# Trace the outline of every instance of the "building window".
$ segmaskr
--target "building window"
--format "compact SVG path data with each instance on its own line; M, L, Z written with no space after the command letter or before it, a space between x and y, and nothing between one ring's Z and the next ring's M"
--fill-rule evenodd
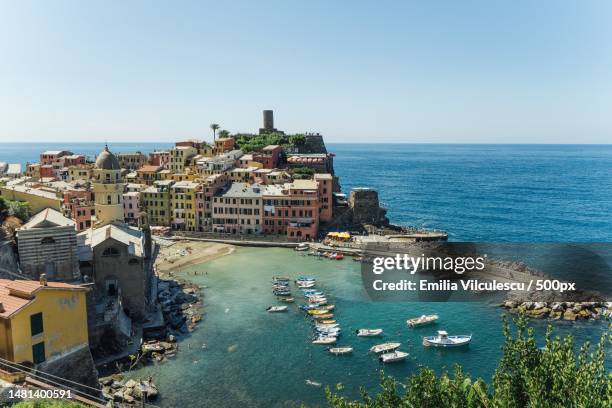
M43 331L43 319L42 312L30 316L31 326L31 336L35 336L41 334Z
M43 342L32 345L33 364L38 364L42 363L46 360L45 355L45 349L44 342Z
M104 250L102 256L107 257L117 257L120 255L119 250L113 247L109 247Z
M52 237L44 237L43 239L42 237L41 243L42 245L49 244L54 244L56 242L54 238Z

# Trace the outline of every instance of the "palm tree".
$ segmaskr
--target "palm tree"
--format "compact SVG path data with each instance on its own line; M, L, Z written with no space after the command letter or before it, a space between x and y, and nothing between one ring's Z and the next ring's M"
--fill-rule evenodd
M213 141L217 140L216 139L216 132L220 127L220 125L215 123L211 124L210 123L210 127L213 131Z

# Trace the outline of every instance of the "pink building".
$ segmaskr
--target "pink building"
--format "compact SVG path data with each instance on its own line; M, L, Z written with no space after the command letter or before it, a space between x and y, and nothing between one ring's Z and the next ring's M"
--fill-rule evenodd
M208 177L201 187L196 193L196 224L199 231L209 231L212 227L212 211L213 196L227 186L230 182L229 177L225 174L215 174Z
M331 174L327 173L317 173L313 176L318 185L319 203L319 218L321 222L327 222L332 219L333 197L333 178Z
M259 152L252 154L252 160L261 163L265 169L272 169L278 167L278 165L282 151L282 147L278 145L270 145L265 147Z
M64 210L65 216L70 218L75 221L76 225L77 231L81 231L90 227L92 218L95 214L95 207L92 192L84 190L66 190L63 194Z
M140 192L136 191L130 191L123 194L124 218L128 224L137 226L142 215L140 199Z
M54 161L55 161L61 157L66 156L72 155L73 153L69 151L59 150L55 151L47 151L43 152L40 156L40 164L43 165L52 165Z
M156 151L149 154L150 159L149 163L154 166L159 166L165 169L167 169L169 165L170 161L170 152L168 151Z

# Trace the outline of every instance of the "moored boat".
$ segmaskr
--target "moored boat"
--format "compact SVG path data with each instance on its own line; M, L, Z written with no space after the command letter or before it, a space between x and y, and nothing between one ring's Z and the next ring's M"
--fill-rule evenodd
M278 300L282 302L288 303L292 303L296 300L292 297L279 297Z
M381 353L390 352L394 350L395 350L401 346L401 343L395 342L388 342L390 343L385 343L377 345L371 347L369 351L375 353Z
M326 309L312 309L307 311L307 313L311 315L321 315L328 314L328 310Z
M324 319L330 319L334 317L334 314L330 313L325 313L327 314L315 315L311 316L312 318L317 320Z
M334 344L337 340L337 338L332 336L320 336L313 339L312 344L324 344L322 345L329 344Z
M310 246L308 244L304 243L300 243L294 248L296 252L297 251L306 251L310 249Z
M318 323L323 324L335 324L336 322L336 320L330 319L322 319L324 320L319 320Z
M328 351L332 354L339 355L343 355L350 354L353 352L353 348L349 346L344 346L346 347L333 347L328 349Z
M389 363L401 361L405 360L408 356L409 354L405 352L399 351L393 351L395 352L386 353L382 354L379 358L380 361L384 363Z
M417 318L415 318L407 320L407 322L408 326L413 327L417 327L426 325L434 323L439 319L439 317L436 313L431 315L423 315Z
M271 313L280 312L284 312L287 310L287 306L269 306L266 310Z
M383 329L360 329L356 331L357 336L362 337L372 337L381 335L383 333Z
M441 329L436 336L428 336L423 338L423 345L427 347L427 346L440 347L454 347L465 346L469 344L472 338L472 335L457 335L449 336L447 332Z

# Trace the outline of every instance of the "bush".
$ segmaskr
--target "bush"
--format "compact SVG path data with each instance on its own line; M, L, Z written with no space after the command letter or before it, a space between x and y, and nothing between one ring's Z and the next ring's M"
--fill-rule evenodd
M452 377L445 373L438 376L430 368L421 369L419 373L408 378L405 384L398 383L395 379L381 375L381 391L375 396L371 396L362 388L360 401L351 401L326 389L326 393L329 404L334 407L423 407L427 408L452 407L478 408L483 407L536 407L541 408L574 407L609 407L612 403L612 373L605 373L605 351L609 341L609 330L603 334L595 352L590 352L589 342L585 343L576 355L572 336L552 338L552 327L548 327L546 334L546 346L540 350L536 345L534 330L526 327L526 320L523 315L515 319L516 337L511 334L507 318L503 316L504 337L503 354L493 378L491 391L482 379L474 381L457 366ZM400 394L399 388L404 388L405 392Z

